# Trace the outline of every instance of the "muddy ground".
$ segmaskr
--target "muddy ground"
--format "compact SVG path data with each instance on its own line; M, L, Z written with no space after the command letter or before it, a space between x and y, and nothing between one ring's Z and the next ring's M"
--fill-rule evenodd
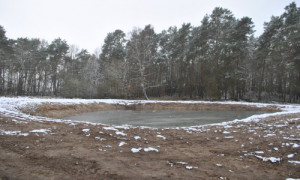
M270 117L256 122L240 122L225 126L209 126L186 129L174 129L120 128L111 128L101 125L92 125L80 123L62 123L42 121L33 121L9 117L0 114L0 179L126 179L261 179L275 179L300 178L300 164L296 163L300 161L300 113L296 114ZM146 152L149 147L153 147L152 151ZM134 150L140 150L134 154Z

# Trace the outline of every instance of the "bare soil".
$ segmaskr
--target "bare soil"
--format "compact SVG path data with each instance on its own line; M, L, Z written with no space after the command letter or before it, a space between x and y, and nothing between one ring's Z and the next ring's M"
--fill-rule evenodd
M95 125L80 123L63 123L44 121L32 121L9 117L0 114L0 175L0 179L126 179L262 179L273 179L300 178L300 164L295 164L288 161L300 161L300 148L296 146L299 142L300 136L300 120L292 120L300 117L300 113L294 114L270 117L256 122L244 122L234 123L229 126L208 126L191 129L158 129L136 128L111 130L102 125ZM53 117L61 117L75 113L102 109L96 108L91 110L91 106L101 106L99 105L79 105L86 106L85 110L78 106L63 107L58 105L52 106L48 105L39 106L36 111L31 114ZM259 156L281 158L280 162L263 161ZM119 105L103 105L102 110L106 109L126 107ZM20 131L18 136L1 133L5 131ZM145 152L143 148L155 147L158 151ZM131 148L142 148L138 153L133 153ZM47 129L47 132L30 132L38 129ZM294 154L294 158L288 158L289 154ZM20 133L30 133L27 137ZM120 146L120 142L125 142L124 146ZM170 105L160 105L165 108ZM236 105L235 110L241 110ZM217 106L211 104L209 108ZM258 151L264 151L263 155ZM192 104L190 108L195 108Z

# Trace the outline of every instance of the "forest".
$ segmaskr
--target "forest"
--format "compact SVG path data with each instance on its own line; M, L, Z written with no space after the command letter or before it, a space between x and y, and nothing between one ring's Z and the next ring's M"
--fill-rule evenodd
M272 16L269 22L264 23L264 32L258 37L254 36L254 24L250 17L236 18L230 10L220 7L216 7L211 14L202 18L200 26L194 26L189 23L185 23L180 27L173 26L159 33L155 32L153 25L146 25L143 29L135 28L128 34L118 29L107 34L100 53L91 54L87 50L78 48L74 45L70 45L64 40L60 38L54 39L51 43L37 38L25 38L11 39L7 38L5 28L0 25L0 96L50 96L70 98L112 98L139 99L158 98L181 99L228 100L261 101L268 102L272 101L300 103L300 9L294 1L285 7L284 13L279 16Z

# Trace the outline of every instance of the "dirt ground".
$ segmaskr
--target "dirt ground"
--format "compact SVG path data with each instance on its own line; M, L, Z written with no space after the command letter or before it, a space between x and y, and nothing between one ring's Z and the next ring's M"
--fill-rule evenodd
M294 114L270 117L256 122L243 122L235 123L225 126L217 125L186 129L164 129L130 128L119 127L111 128L101 125L94 125L79 123L63 123L44 121L34 121L8 117L0 114L0 179L95 179L252 179L273 179L300 178L300 164L296 163L300 161L300 114Z

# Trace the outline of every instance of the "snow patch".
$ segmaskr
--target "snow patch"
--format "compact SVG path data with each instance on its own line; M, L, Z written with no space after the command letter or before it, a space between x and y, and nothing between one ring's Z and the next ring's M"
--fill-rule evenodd
M224 131L223 134L230 134L230 132L226 131Z
M117 131L119 130L113 127L103 127L103 129L108 130Z
M124 145L128 143L122 141L122 142L119 143L119 147L123 146Z
M48 129L36 129L29 132L36 133L42 133L47 134L48 131L52 131Z
M89 132L91 130L89 129L82 129L83 132Z
M118 135L127 136L127 134L123 132L119 131L114 132Z
M263 137L266 137L277 136L275 135L277 134L268 134Z
M156 137L163 138L161 139L166 140L166 137L161 135L157 135Z
M8 131L0 130L0 135L12 135L23 136L27 136L30 134L28 133L23 133L20 131Z
M233 139L235 137L233 136L226 136L223 138L228 139Z
M178 164L185 165L189 163L185 162L176 162L176 164Z
M256 154L264 154L264 152L262 151L255 151Z
M101 147L112 148L112 146L110 145L105 145Z
M271 157L264 157L256 155L255 157L257 157L259 159L263 160L264 162L269 161L273 163L280 162L281 160L281 158Z
M299 145L294 143L292 147L295 148L299 148L300 146Z
M193 166L186 166L186 169L190 170L193 169Z
M145 153L146 152L153 151L159 152L158 149L151 147L147 147L149 148L144 148Z
M296 164L300 164L300 161L287 161L290 163Z
M190 170L194 168L199 168L196 166L192 167L194 166L186 166L186 169Z
M141 137L139 136L134 136L135 141L136 140L141 139Z
M13 119L11 120L17 124L28 124L28 122L24 121L20 121Z
M133 148L130 150L134 153L138 153L142 148Z

